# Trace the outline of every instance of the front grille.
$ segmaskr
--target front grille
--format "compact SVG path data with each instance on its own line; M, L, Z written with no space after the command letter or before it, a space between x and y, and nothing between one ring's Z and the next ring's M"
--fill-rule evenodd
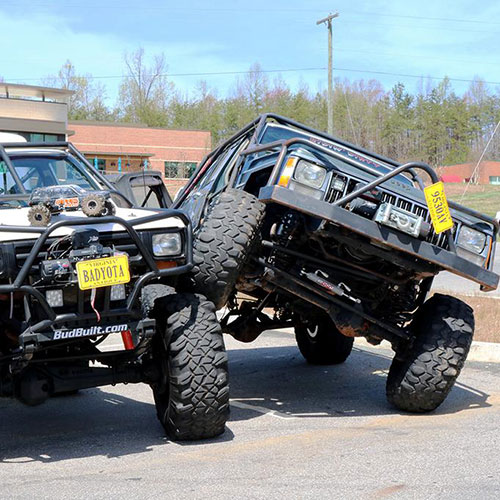
M381 188L376 189L382 193L381 201L386 202L412 213L423 217L425 221L431 224L431 229L425 241L445 249L449 249L446 233L436 234L432 226L429 212L426 206L408 200L393 193L390 193ZM352 192L358 187L361 181L342 174L335 173L330 185L334 186L335 179L344 183L344 187L342 191L335 189L331 186L326 198L326 202L333 203Z
M131 265L139 263L143 260L136 246L128 233L100 233L99 238L99 242L105 247L113 248L118 251L128 253ZM32 240L13 242L17 269L21 268L27 259L35 243L36 242ZM38 268L41 261L47 259L49 247L59 238L49 238L41 250L36 257L33 267Z

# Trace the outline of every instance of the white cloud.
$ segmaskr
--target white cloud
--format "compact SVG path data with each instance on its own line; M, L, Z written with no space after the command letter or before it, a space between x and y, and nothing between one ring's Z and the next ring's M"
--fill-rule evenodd
M76 32L70 29L64 17L45 14L33 14L27 17L10 16L0 11L0 31L4 40L8 41L8 50L3 50L0 54L0 76L10 83L19 82L36 85L45 77L56 73L68 58L75 66L78 73L89 74L96 76L120 76L125 72L123 59L125 52L132 52L140 46L136 43L128 40L126 36L121 37L105 33ZM234 70L234 65L228 66L217 54L223 47L213 43L177 42L155 43L148 42L142 45L148 57L163 52L170 72L181 73L198 73ZM114 99L121 78L100 80L107 86L109 96ZM188 80L191 87L200 77L178 79L182 89L183 81Z

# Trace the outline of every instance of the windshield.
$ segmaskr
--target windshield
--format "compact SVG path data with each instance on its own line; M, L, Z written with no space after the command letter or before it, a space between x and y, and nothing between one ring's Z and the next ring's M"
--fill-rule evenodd
M83 166L79 165L72 157L55 155L53 156L42 155L38 156L32 155L14 156L10 158L12 164L25 190L29 194L36 188L43 187L72 184L84 189L89 190L99 189L98 185L85 170ZM10 195L23 194L19 186L4 162L0 162L0 195Z

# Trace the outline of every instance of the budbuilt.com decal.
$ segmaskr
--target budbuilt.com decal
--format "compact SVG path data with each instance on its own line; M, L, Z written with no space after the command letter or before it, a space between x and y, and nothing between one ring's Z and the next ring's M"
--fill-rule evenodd
M123 324L119 325L113 325L104 327L100 326L93 326L89 328L75 328L71 330L56 330L54 333L53 340L65 339L100 335L123 332L129 329L127 324Z

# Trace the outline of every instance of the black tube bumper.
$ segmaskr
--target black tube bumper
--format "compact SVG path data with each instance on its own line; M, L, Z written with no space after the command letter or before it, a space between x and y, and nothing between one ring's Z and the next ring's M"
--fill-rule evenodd
M408 254L438 266L445 270L473 281L481 285L483 291L494 291L498 286L499 276L493 272L476 265L452 252L405 234L380 225L370 220L357 215L345 209L290 190L279 186L265 186L260 190L259 199L265 203L275 203L283 205L314 217L320 218L340 226L345 227L372 240L394 249Z

